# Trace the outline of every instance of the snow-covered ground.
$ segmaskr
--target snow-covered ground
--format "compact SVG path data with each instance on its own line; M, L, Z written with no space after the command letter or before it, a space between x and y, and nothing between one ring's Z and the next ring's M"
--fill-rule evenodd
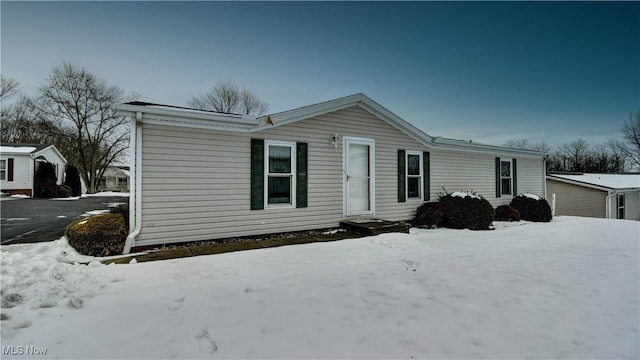
M73 264L84 259L69 248L64 239L45 244L2 246L2 358L21 358L8 352L47 352L39 358L128 358L411 358L448 359L511 358L637 359L639 355L639 260L640 222L566 217L558 217L551 223L495 223L496 231L436 230L412 230L410 234L390 234L336 242L301 245L127 265Z

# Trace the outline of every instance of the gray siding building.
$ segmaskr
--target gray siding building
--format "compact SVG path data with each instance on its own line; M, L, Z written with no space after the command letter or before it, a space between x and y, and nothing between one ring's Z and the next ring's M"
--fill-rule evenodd
M471 190L483 195L494 205L509 203L514 194L526 192L543 196L545 191L544 153L491 146L442 138L431 137L362 94L351 96L258 118L137 102L119 105L119 113L131 117L133 129L130 194L132 232L128 239L127 251L133 246L150 245L333 227L346 218L377 218L394 221L411 219L417 207L424 201L434 200L444 191Z

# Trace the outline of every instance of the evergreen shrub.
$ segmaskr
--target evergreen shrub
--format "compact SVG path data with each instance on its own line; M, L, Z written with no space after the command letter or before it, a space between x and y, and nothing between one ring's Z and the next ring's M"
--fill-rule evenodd
M70 187L66 185L58 185L57 194L58 197L65 198L69 197L72 195L72 191Z
M122 214L103 214L80 220L75 221L68 225L65 231L65 235L68 239L70 245L80 253L85 255L94 256L106 256L122 254L127 234L125 223Z
M517 209L520 213L521 219L524 220L538 222L548 222L552 220L552 215L550 207L546 200L537 196L528 194L525 194L514 197L511 202L511 206Z
M444 208L445 226L450 228L461 229L465 228L473 230L489 230L494 217L494 210L490 203L483 197L476 195L465 193L453 193L440 196L439 200L442 204Z
M64 184L70 187L72 192L72 196L80 196L82 191L80 175L78 170L75 166L71 165L67 165L66 168L65 180Z
M35 175L34 183L34 198L52 198L57 196L58 194L57 178L55 169L52 163L46 162L39 162Z
M111 209L111 213L120 214L122 215L125 222L127 233L130 231L129 224L129 205L127 204L121 204L116 207L112 207Z
M499 205L495 210L495 221L520 221L520 212L515 208L509 205Z
M417 208L413 223L414 226L431 228L434 227L443 227L445 218L444 215L444 207L442 203L438 202L425 202Z

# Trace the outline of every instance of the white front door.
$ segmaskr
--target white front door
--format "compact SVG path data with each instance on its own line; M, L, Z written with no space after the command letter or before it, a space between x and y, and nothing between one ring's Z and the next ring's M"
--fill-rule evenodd
M343 142L344 160L344 212L345 216L372 214L374 213L375 205L374 196L375 192L374 165L374 140L370 139L345 137Z

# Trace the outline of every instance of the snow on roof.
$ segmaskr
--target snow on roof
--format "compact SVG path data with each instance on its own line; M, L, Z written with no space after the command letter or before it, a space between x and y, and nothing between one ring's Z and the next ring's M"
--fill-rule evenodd
M0 153L14 153L12 154L21 153L28 154L34 152L36 149L36 147L28 146L18 146L20 147L12 146L0 146Z
M558 174L551 174L548 176L558 178L607 188L614 189L640 188L640 174L612 174L590 173L583 174L574 174L570 175Z

